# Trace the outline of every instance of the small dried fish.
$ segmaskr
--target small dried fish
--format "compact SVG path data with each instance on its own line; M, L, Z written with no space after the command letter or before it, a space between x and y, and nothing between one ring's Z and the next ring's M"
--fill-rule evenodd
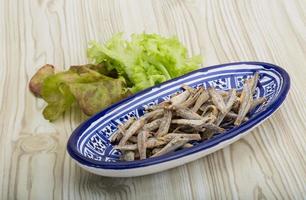
M225 113L221 113L218 117L215 123L218 127L219 126L227 114L231 109L233 105L234 104L237 97L236 94L236 90L232 89L229 91L229 95L228 100L226 104Z
M200 134L196 134L180 133L169 133L161 138L163 139L161 140L164 140L168 142L175 138L176 137L183 137L190 140L190 141L194 140L197 141L201 140L201 138Z
M148 112L137 120L119 126L117 131L111 139L115 149L121 150L123 154L122 159L129 161L159 156L173 151L191 147L197 144L196 141L208 140L218 133L222 133L227 130L249 119L246 116L250 111L266 101L263 97L253 100L253 97L259 77L257 73L250 79L246 80L241 92L237 92L234 88L228 91L215 90L213 87L206 91L202 86L196 89L186 85L183 86L184 91L171 97L171 99L147 109ZM190 141L196 142L191 144Z
M241 100L241 104L239 110L238 115L234 123L237 126L241 124L244 118L247 114L249 111L253 100L251 90L253 81L254 80L251 79L247 80L245 85L244 85L242 93L240 98Z
M177 115L183 118L187 119L198 120L196 119L200 120L204 118L198 114L197 113L192 111L191 109L183 107L175 107L176 115Z
M117 130L112 136L110 140L112 142L117 141L115 140L120 140L122 138L123 134L128 127L129 129L129 127L135 120L135 118L133 117L129 118L124 124L120 125L119 125Z
M141 160L146 158L146 143L148 132L145 130L141 131L138 135L137 140L138 146L138 150L140 157Z
M174 124L185 125L194 126L198 126L206 122L206 120L198 120L182 119L175 119L170 122Z
M154 138L149 138L146 143L147 148L152 148L159 147L167 143L166 142L166 141L160 139Z
M179 105L182 107L187 107L187 108L193 105L197 100L201 94L203 90L203 88L199 88L201 89L197 89L195 93L190 96L190 98L189 98L184 102L181 104Z
M188 142L189 140L183 137L175 137L175 138L171 140L168 144L159 151L151 156L151 157L155 157L160 156L175 150L179 148Z
M222 112L220 113L225 113L226 111L226 107L223 99L221 95L217 92L216 91L214 88L209 88L209 93L211 97L213 102L217 108Z
M192 109L193 112L197 112L202 105L209 99L209 95L207 91L206 90L202 90L202 91L195 104Z
M121 146L125 144L131 136L135 134L140 128L142 128L145 122L145 116L144 118L137 120L132 124L124 134L122 138L119 143L119 146Z
M168 133L168 131L170 127L172 116L172 112L170 110L166 110L163 118L159 128L155 135L156 136L162 136Z
M167 142L162 139L150 138L146 141L146 147L149 148L154 148L154 147L163 145ZM114 149L125 150L137 150L138 148L137 144L127 144L125 145L120 146L118 145L114 146Z
M127 144L125 145L120 146L118 145L114 146L114 149L125 150L123 151L131 150L132 151L137 149L137 144Z
M180 104L187 100L187 99L190 95L191 94L190 91L186 90L185 91L171 98L170 102L172 106L175 106Z
M250 85L251 93L254 94L256 89L257 84L259 79L259 74L257 71L252 78L248 80L250 80Z
M199 126L196 126L195 129L201 131L208 130L221 133L225 131L225 129L218 126L214 124L208 123L204 123Z
M140 116L140 120L149 121L147 120L152 120L156 119L160 117L164 114L164 109L156 109L158 110L153 110L155 111L145 113L141 118Z
M110 143L111 141L112 143L116 141L119 141L122 137L121 130L120 132L119 127L115 133L112 134L114 135L111 135L110 139Z
M144 129L149 131L153 131L160 127L160 125L163 120L163 118L158 118L160 119L157 119L151 122L144 125L143 128Z
M229 97L226 104L226 113L228 113L231 109L237 98L236 94L236 90L235 89L231 89L229 92Z

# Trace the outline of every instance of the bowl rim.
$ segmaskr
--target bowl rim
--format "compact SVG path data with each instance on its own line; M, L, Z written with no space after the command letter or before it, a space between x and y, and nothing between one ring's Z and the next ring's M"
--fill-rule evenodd
M171 161L175 159L183 158L190 155L207 149L220 143L233 138L250 129L255 125L258 124L269 116L278 109L285 99L288 94L291 84L289 74L282 68L276 65L270 63L254 61L248 61L244 62L235 62L216 65L198 69L186 74L146 89L128 97L102 110L78 126L71 134L67 143L67 151L72 158L83 165L96 168L116 170L138 168L145 167ZM86 157L77 150L76 145L79 136L95 121L121 104L147 92L151 91L151 89L160 87L162 85L170 83L193 74L199 72L205 72L212 69L234 65L244 65L242 64L253 65L259 65L267 69L273 69L279 73L283 79L283 85L279 93L279 98L277 99L263 111L258 114L256 118L248 121L226 132L226 134L221 134L210 140L204 141L191 148L181 150L178 152L171 153L158 157L135 161L115 162L109 162L97 161Z

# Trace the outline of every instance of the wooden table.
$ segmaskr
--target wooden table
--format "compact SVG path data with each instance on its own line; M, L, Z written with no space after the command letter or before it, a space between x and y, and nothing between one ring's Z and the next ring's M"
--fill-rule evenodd
M146 1L102 1L98 0L86 1L58 0L54 1L40 0L3 0L0 4L0 162L0 199L145 199L306 199L306 24L306 0L244 0L230 1L224 0ZM292 84L290 93L284 105L269 119L247 136L230 146L189 164L157 174L132 178L105 178L86 172L75 164L66 152L66 143L71 131L86 117L76 110L71 110L53 124L43 119L41 112L45 104L42 100L35 98L28 90L29 79L39 67L46 63L53 63L60 71L74 64L88 63L85 50L89 41L94 39L104 41L120 30L130 34L136 32L154 32L166 35L177 35L193 54L201 54L206 58L203 66L236 61L264 61L274 63L286 69L291 76Z

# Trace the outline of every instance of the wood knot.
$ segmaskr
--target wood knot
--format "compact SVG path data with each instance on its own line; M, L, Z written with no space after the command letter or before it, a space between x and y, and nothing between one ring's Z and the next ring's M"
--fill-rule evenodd
M20 139L20 149L24 151L24 152L31 153L45 151L49 151L57 147L57 143L54 138L49 135L35 135L33 136L28 136Z

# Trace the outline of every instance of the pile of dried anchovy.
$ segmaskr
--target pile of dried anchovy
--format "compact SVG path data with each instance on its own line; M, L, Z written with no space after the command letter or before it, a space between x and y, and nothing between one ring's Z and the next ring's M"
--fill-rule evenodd
M172 151L183 148L188 148L193 146L192 141L202 141L211 138L214 134L223 132L235 126L239 126L244 121L248 120L247 115L250 111L260 104L264 103L266 98L253 99L253 95L258 81L259 76L256 72L253 77L245 81L242 92L238 92L234 89L227 91L216 90L213 88L205 89L202 87L195 89L185 85L182 86L183 92L175 95L171 99L149 108L148 112L138 119L131 118L122 125L118 126L118 131L111 137L111 142L116 145L115 147L123 152L122 160L131 161L137 159L143 159L160 156Z

